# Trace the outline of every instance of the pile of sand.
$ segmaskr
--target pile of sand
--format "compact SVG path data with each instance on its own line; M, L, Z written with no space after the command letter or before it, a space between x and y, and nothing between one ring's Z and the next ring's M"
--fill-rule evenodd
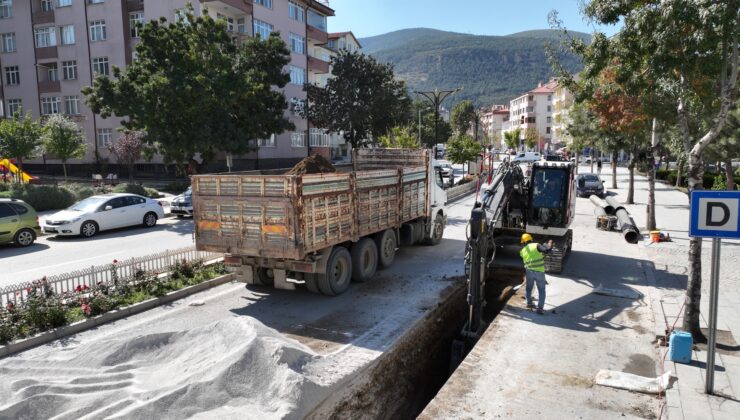
M318 174L323 173L332 173L337 171L332 164L323 157L319 155L314 155L303 159L285 174L289 175Z
M108 337L40 356L13 357L0 361L0 418L104 418L179 419L191 417L206 418L299 418L306 414L305 410L328 396L333 391L312 376L310 364L320 357L298 342L289 339L249 317L236 317L194 329L157 333L140 333L133 337Z

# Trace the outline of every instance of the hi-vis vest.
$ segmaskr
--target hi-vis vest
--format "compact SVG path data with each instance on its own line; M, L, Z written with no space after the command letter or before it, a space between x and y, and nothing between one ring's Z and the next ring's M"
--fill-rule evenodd
M529 244L525 245L519 253L523 261L525 268L532 271L543 272L544 274L544 257L542 253L537 249L537 243L531 242Z

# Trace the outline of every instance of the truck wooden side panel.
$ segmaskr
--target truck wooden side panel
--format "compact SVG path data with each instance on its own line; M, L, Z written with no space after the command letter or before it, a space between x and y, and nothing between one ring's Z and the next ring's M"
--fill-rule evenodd
M355 172L303 175L262 175L240 174L200 175L193 177L193 193L196 247L200 249L253 257L302 260L309 254L343 242L355 241L364 236L399 226L404 222L427 216L429 212L428 152L416 150L369 149L355 156Z

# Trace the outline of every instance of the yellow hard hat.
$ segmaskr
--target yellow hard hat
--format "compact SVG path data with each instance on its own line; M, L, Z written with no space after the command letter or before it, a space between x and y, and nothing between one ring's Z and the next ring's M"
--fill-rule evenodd
M528 233L523 233L521 237L521 243L524 244L532 241L533 239L533 237Z

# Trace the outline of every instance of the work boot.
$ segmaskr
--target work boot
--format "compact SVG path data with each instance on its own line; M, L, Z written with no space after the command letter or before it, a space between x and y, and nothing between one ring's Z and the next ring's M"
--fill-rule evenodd
M535 311L539 314L544 314L544 310L541 308L539 308Z
M529 303L525 306L529 309L535 309L536 307L537 306L533 303Z

